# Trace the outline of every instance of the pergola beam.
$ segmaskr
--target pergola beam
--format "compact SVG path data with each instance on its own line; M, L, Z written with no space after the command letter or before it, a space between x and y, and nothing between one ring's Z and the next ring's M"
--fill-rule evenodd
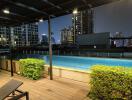
M5 14L2 14L0 15L0 19L6 19L7 20L20 22L21 21L17 20L17 16L20 20L20 17L26 18L26 16L25 16L11 12L10 13L11 16L9 17L7 14L5 17ZM15 16L16 16L16 17L15 18Z
M0 19L11 20L13 19L7 17L1 16L0 15Z
M88 5L87 4L87 1L86 0L82 0L84 4Z
M0 25L5 24L11 23L9 24L14 23L20 23L20 19L19 21L16 17L11 18L13 17L4 16L0 16L0 23L3 23Z
M58 7L65 5L67 5L73 2L74 1L76 0L69 0L69 1L56 5L56 6L60 6ZM49 11L55 8L55 6L54 6L48 9L43 9L44 11L47 10ZM64 8L62 6L60 10L64 10ZM68 12L70 11L65 11ZM46 0L44 0L44 1L45 1Z
M25 8L29 10L35 11L35 12L43 14L48 16L48 13L42 11L38 9L33 7L34 6L29 6L22 3L16 2L9 0L3 0L5 1L20 7Z
M44 2L56 8L61 9L62 9L60 6L56 5L53 3L47 0L41 0Z
M17 13L11 12L10 12L10 15L18 16L23 17L27 17L25 16Z

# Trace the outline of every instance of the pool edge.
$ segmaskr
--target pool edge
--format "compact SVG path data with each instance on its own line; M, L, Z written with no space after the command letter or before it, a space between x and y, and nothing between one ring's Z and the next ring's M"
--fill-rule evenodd
M61 68L57 66L53 66L52 71L53 69L53 78L54 76L61 77L73 80L82 82L87 83L89 82L90 78L90 72L87 71L77 70L69 68L62 68L64 67ZM49 74L49 65L45 65L46 72L47 70Z

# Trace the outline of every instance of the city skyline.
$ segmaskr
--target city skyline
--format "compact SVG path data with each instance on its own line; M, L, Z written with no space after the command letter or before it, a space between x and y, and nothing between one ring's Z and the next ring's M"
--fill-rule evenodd
M51 20L51 27L52 25L51 29L54 34L54 36L53 36L55 39L56 43L60 43L60 33L61 29L63 29L65 27L71 26L72 24L72 15L70 14L63 16L52 19ZM41 39L41 35L43 34L47 34L48 36L48 25L47 21L43 21L45 22L40 22L38 26L39 26L38 29L39 27L38 31L39 30L40 39Z

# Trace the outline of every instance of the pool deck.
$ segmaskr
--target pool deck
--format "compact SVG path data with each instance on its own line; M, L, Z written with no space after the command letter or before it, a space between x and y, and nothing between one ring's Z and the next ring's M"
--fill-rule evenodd
M86 70L79 70L71 68L66 68L62 66L61 67L55 66L54 65L52 69L53 71L53 75L59 77L67 78L73 80L79 81L82 82L89 83L90 79L90 73L92 73L88 70L84 71ZM45 70L48 74L48 71L49 65L44 65L45 66Z
M87 98L86 97L86 96L90 88L90 87L87 83L76 81L70 79L57 77L54 76L54 80L49 80L48 76L47 78L43 78L39 80L35 80L35 81L28 79L19 75L14 74L16 75L14 77L10 77L10 73L6 71L0 71L0 87L2 86L11 79L14 79L19 80L25 83L20 87L21 90L28 91L30 96L30 100L91 100ZM23 98L22 100L24 100Z

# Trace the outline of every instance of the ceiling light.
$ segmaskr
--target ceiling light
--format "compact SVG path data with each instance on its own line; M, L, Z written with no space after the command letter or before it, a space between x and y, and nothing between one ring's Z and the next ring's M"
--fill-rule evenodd
M5 9L2 11L6 14L9 14L11 12L7 9Z
M43 19L40 19L39 22L43 22Z
M77 14L78 12L77 8L76 10L75 8L73 11L73 14Z

